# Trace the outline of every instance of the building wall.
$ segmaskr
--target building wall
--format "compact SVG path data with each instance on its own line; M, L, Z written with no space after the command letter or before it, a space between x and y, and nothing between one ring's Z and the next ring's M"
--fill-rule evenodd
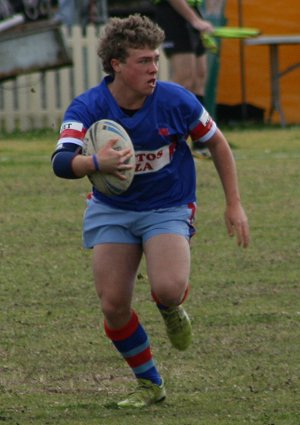
M263 35L287 35L300 34L300 3L293 0L270 0L265 2L256 0L242 0L243 20L243 26L259 28ZM246 102L265 109L267 118L270 108L270 81L269 46L244 46L245 95ZM221 52L219 81L217 102L231 105L242 103L241 74L240 41L233 39L223 39L221 46ZM300 67L282 77L280 81L282 106L287 123L300 123ZM279 51L279 63L281 71L296 63L300 63L300 44L291 46L280 46ZM228 26L238 26L238 0L227 0L225 14ZM278 114L274 112L272 122L279 122Z

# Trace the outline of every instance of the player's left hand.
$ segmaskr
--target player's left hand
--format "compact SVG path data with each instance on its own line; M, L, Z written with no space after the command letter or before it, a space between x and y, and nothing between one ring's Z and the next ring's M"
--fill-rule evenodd
M214 31L214 27L210 22L205 20L198 17L196 17L196 19L191 22L191 25L197 30L201 32L204 32L209 34L213 32Z
M250 239L250 235L248 221L247 216L241 204L238 203L233 206L231 205L227 205L225 213L225 221L228 233L232 237L236 234L237 244L245 249L249 244Z

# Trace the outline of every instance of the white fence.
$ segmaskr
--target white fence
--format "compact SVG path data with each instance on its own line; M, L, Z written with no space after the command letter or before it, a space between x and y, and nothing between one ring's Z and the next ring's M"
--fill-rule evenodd
M51 128L59 128L65 109L74 97L89 88L98 84L104 75L101 67L100 60L96 53L98 40L101 28L90 24L83 35L80 26L74 26L70 33L63 27L63 31L66 44L70 51L73 61L73 66L40 73L33 73L20 76L15 79L6 81L0 84L0 131L12 132L16 130L26 131L34 129ZM163 80L169 80L169 65L163 53L161 57L159 78Z

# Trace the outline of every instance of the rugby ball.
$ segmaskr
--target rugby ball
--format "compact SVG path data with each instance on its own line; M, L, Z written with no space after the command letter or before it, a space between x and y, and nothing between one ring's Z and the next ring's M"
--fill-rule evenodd
M118 138L118 140L112 149L119 150L127 148L131 148L134 153L134 150L132 142L128 134L121 125L111 120L106 119L95 122L87 131L84 140L83 155L93 155L110 140ZM132 169L121 171L126 176L126 180L121 180L117 177L109 173L101 172L101 163L100 166L100 171L96 171L87 176L92 184L97 190L106 195L119 195L127 190L131 184L134 176L135 164L135 155L133 154L129 160L125 163L133 165Z

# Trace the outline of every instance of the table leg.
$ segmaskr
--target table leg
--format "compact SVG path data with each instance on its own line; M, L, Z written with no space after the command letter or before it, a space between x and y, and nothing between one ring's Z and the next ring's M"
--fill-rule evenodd
M277 111L279 114L281 126L284 127L286 126L286 123L283 111L281 106L280 91L280 76L278 60L278 45L274 44L269 46L270 48L270 57L271 79L271 105L269 117L270 122L274 111Z

